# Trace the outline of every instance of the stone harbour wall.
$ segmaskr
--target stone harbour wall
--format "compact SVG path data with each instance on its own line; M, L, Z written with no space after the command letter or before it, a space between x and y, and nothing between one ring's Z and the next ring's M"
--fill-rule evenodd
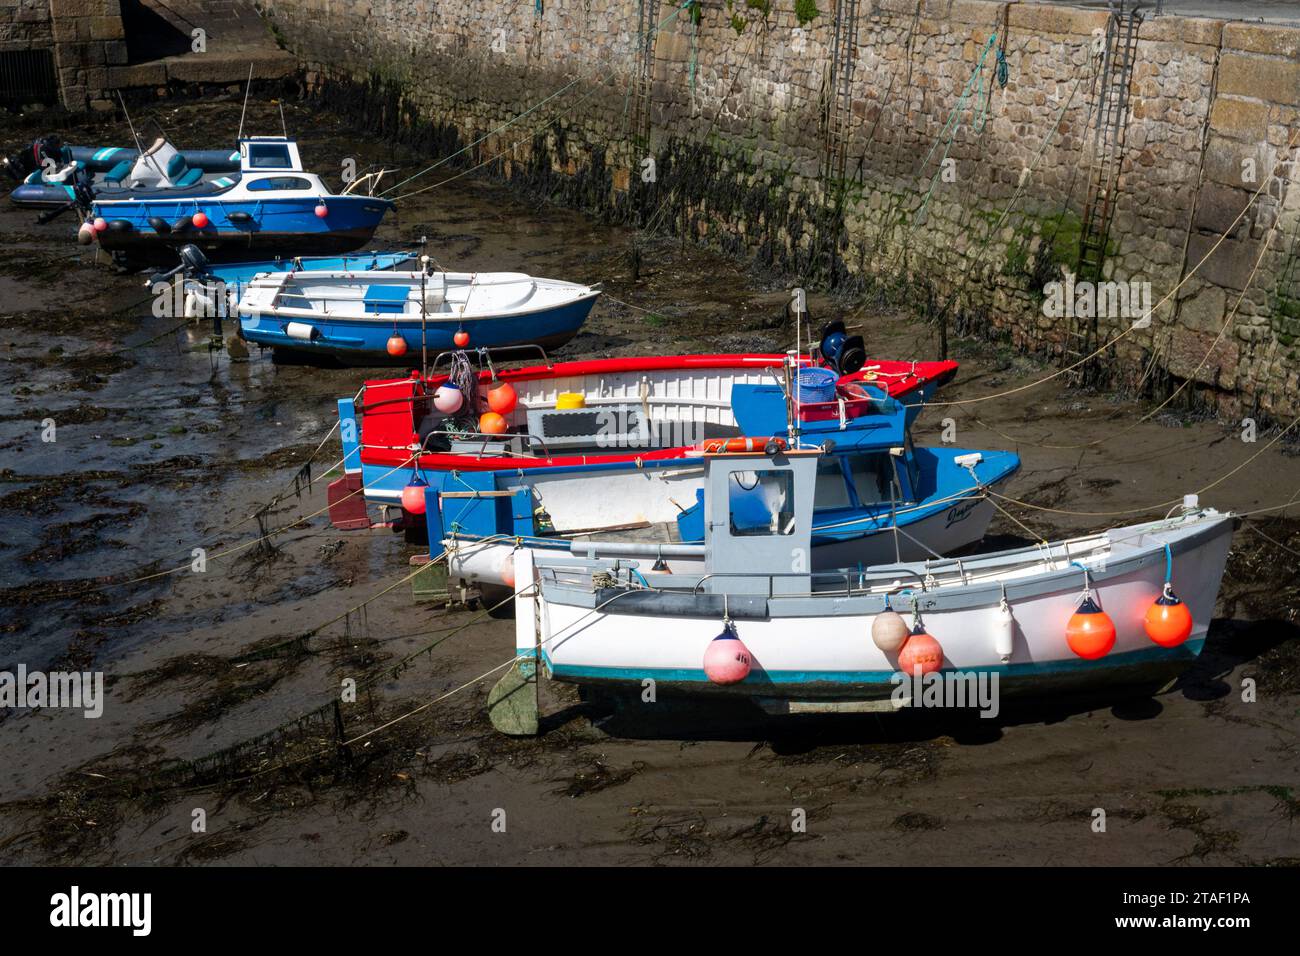
M1187 378L1223 409L1288 421L1300 411L1300 185L1300 29L1178 16L1146 19L1137 34L1123 156L1103 269L1107 281L1148 283L1155 311L1149 327L1133 329L1128 314L1086 319L1044 314L1044 295L1079 270L1079 241L1094 160L1108 14L1104 11L986 0L709 0L683 7L646 0L400 0L266 0L262 9L279 41L301 60L309 88L324 102L362 114L370 128L404 137L514 181L605 216L692 238L747 257L783 281L891 295L952 317L953 327L1071 362L1116 334L1125 334L1097 366L1103 379L1125 388L1163 388Z
M48 47L53 42L48 0L0 0L0 53Z

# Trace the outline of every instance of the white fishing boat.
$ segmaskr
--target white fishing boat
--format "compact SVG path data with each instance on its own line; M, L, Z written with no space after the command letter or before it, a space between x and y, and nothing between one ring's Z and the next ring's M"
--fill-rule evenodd
M238 308L244 338L280 350L317 354L356 364L408 364L422 352L431 355L468 345L498 349L528 345L555 348L570 340L582 326L600 293L596 288L566 281L538 278L517 272L463 273L432 271L301 270L258 276L245 287Z
M1121 686L1155 689L1167 682L1200 654L1213 612L1236 519L1188 500L1175 516L1080 537L971 557L815 573L801 562L809 547L818 451L708 455L705 502L708 512L703 574L663 574L645 560L598 560L520 549L516 554L516 664L490 697L493 721L504 732L525 733L536 727L527 697L539 668L551 679L666 695L726 695L749 699L772 714L888 710L913 699L907 681L996 675L998 694L1046 694ZM760 532L734 523L735 491L758 478L769 490L771 522Z

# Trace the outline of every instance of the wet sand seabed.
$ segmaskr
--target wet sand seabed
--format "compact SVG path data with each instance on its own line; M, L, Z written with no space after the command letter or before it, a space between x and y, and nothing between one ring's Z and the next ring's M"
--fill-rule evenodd
M1174 689L1153 700L1042 703L987 720L910 714L780 723L715 712L615 713L564 685L546 685L548 733L525 741L496 736L482 713L489 677L338 753L319 720L237 756L221 775L205 764L160 778L162 760L192 760L266 732L332 701L345 677L371 683L344 713L349 737L410 712L512 657L512 622L414 604L403 584L295 648L241 657L332 620L408 574L413 548L391 532L334 532L322 514L326 470L340 455L332 439L311 464L315 485L296 497L292 478L333 424L336 397L355 392L366 372L273 365L268 352L240 362L208 347L210 329L149 314L142 276L119 276L74 242L71 217L47 224L0 204L0 317L5 405L0 412L0 668L104 669L109 686L105 716L93 721L65 711L0 712L0 861L27 863L657 863L1294 863L1300 859L1297 628L1300 522L1265 514L1238 531L1206 653ZM563 357L679 351L781 350L792 344L781 314L787 285L719 255L665 240L646 245L640 281L631 281L627 252L633 235L469 176L410 200L381 230L375 248L428 236L430 253L449 269L511 269L593 283L648 313L605 299ZM1006 494L1059 511L1109 512L1177 498L1230 472L1272 438L1244 444L1236 427L1187 414L1181 401L1122 435L1151 405L1064 387L1059 380L1001 400L925 412L916 441L937 444L943 417L954 418L962 447L1016 448L1025 464ZM1204 496L1206 503L1242 511L1284 503L1300 489L1300 460L1281 442ZM286 110L308 162L328 174L345 155L415 170L426 162L295 107ZM940 399L975 397L1033 381L1052 369L1007 347L963 340L952 343L963 370ZM862 324L872 356L932 358L932 331L904 316L811 297L812 315ZM238 126L238 102L169 106L159 117L180 144L199 146ZM1037 536L1053 537L1107 526L1108 519L1012 508ZM208 548L210 568L110 588L96 582L186 566L196 544ZM267 519L274 548L246 547L260 532L252 513L287 490ZM125 138L116 125L63 131L72 142ZM990 534L995 545L1026 540L1026 529L999 517ZM254 131L279 130L270 106L251 120ZM1241 701L1244 677L1258 681L1258 703ZM441 638L394 677L385 670ZM1107 810L1107 833L1092 832L1095 807ZM41 442L43 419L56 421L56 442ZM194 809L206 811L207 832L191 832ZM1041 448L1111 437L1090 449ZM791 831L794 809L807 813L807 832ZM9 150L32 132L6 135Z

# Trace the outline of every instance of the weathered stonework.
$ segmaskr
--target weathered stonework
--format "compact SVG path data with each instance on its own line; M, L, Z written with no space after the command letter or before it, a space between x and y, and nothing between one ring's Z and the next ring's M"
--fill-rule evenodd
M1094 32L1106 28L1105 11L984 0L861 0L846 102L833 82L834 5L800 26L791 0L772 0L767 15L741 0L703 0L698 20L664 0L647 65L637 22L645 0L547 0L540 15L531 3L417 0L266 0L265 11L277 35L303 62L309 86L328 103L362 112L373 127L447 153L468 146L461 159L605 216L680 233L748 257L776 273L849 289L886 284L954 306L959 330L1005 337L1019 347L1068 356L1081 348L1078 331L1041 311L1043 285L1074 265L1093 143L1090 124L1096 102ZM1150 281L1155 302L1185 282L1156 312L1151 327L1126 334L1104 363L1116 384L1135 385L1150 359L1172 376L1194 378L1224 404L1288 419L1299 412L1300 269L1292 268L1300 225L1300 189L1290 168L1300 154L1300 31L1286 27L1162 16L1142 24L1130 90L1131 117L1106 265L1107 278ZM840 102L847 104L843 173L827 152ZM989 36L1005 50L1009 82L995 85ZM1093 334L1102 342L1129 327L1128 319L1102 319ZM982 78L953 115L982 55ZM1255 203L1252 193L1279 167ZM1223 232L1228 237L1198 266Z
M52 31L47 0L0 0L0 53L47 47L52 44Z
M109 70L127 64L127 50L119 0L48 0L56 71L63 105L68 109L76 111L92 108L103 110L113 109L114 104L108 98L110 91Z

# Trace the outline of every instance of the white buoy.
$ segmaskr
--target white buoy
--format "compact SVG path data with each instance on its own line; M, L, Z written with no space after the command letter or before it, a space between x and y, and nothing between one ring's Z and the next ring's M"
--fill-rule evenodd
M899 651L910 634L910 629L904 620L898 613L887 607L884 611L877 615L872 622L871 632L872 640L879 649L888 654L895 653Z
M996 618L994 628L994 640L995 650L1002 663L1008 663L1014 651L1016 623L1008 602L1004 596L996 613Z

